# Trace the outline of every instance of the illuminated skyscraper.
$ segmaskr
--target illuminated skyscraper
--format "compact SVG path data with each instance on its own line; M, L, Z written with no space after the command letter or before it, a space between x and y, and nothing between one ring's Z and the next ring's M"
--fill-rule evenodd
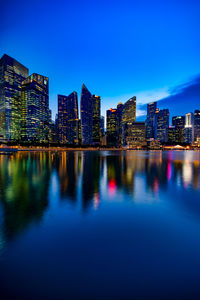
M92 115L93 107L93 99L92 95L84 84L82 85L81 98L81 122L82 140L82 144L85 145L91 145L93 140L92 130L93 128L93 113Z
M101 139L104 135L105 129L105 124L104 126L105 121L104 116L101 116Z
M169 111L168 109L164 109L162 110L156 110L154 117L154 129L155 139L162 143L168 141L168 137L169 119Z
M168 131L168 142L173 145L174 144L177 142L176 139L176 127L174 126L169 126Z
M117 132L118 134L117 127L117 109L109 109L111 110L107 110L107 145L110 146L116 146L118 145L118 141Z
M92 106L92 144L94 145L98 145L100 144L101 128L101 119L100 104L101 100L99 96L95 95L93 95L92 98L93 99Z
M194 140L194 114L192 113L188 113L186 114L185 123L185 143L189 143L189 144L193 142Z
M22 82L22 90L21 94L22 108L22 112L21 119L22 117L21 130L21 137L22 141L37 142L49 142L49 80L47 77L34 73Z
M147 111L146 128L146 137L147 139L154 138L154 118L157 107L157 102L154 102L147 104Z
M124 105L122 103L118 103L117 108L117 132L118 140L118 144L121 145L123 141L122 140L122 117Z
M136 114L136 98L135 96L131 98L123 105L122 118L122 123L124 124L128 122L135 122Z
M175 126L176 143L184 143L185 138L184 137L184 132L185 120L185 116L174 116L172 119L172 125Z
M123 134L124 139L123 142L123 146L127 146L132 147L142 146L145 142L146 133L145 122L129 122L124 125L123 130L125 131Z
M69 95L70 96L58 95L58 116L59 136L59 140L61 143L74 144L78 144L78 99L77 94L78 93L74 92Z
M21 112L21 101L20 97L21 91L21 84L24 79L28 76L29 72L27 68L17 61L9 56L4 54L0 60L0 140L20 140Z
M200 110L195 110L194 117L194 139L195 141L199 141L200 139Z
M81 124L82 140L82 144L85 145L96 145L100 144L100 121L101 109L100 111L101 105L101 100L99 96L91 94L84 84L82 85L81 100Z

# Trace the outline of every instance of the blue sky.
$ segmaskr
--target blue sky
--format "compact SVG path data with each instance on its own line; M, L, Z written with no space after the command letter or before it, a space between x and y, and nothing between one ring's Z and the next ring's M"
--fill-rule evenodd
M137 103L141 104L168 97L172 88L189 81L200 73L200 36L199 32L200 24L199 12L200 8L200 2L192 0L188 1L157 1L153 0L129 1L125 0L121 1L67 1L37 1L16 1L8 0L1 4L0 37L0 55L6 53L30 68L30 73L34 72L48 76L50 80L50 107L55 115L57 108L57 94L68 94L75 90L80 94L81 86L83 81L91 92L102 96L102 113L105 114L105 110L127 100L133 95L137 95ZM144 108L138 105L137 116L142 115Z

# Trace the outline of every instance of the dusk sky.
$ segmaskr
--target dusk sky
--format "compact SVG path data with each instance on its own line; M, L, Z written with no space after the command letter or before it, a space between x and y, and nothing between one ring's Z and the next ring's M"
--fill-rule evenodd
M118 102L128 100L132 95L137 95L137 105L169 97L173 88L188 82L192 85L191 80L197 78L200 72L200 20L199 16L200 4L199 0L179 1L125 1L87 1L45 1L14 1L8 0L1 4L0 37L0 55L8 54L29 68L30 75L33 72L48 76L50 80L50 106L54 117L57 110L57 94L67 95L74 90L78 92L80 101L81 86L83 82L93 94L99 94L102 99L102 114L105 115L105 110L116 106ZM144 114L144 106L138 106L137 116ZM189 101L183 97L183 106ZM185 114L188 109L185 105Z

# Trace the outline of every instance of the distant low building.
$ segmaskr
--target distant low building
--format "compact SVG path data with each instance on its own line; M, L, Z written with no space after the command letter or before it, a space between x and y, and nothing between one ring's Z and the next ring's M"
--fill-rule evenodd
M127 146L130 148L135 148L133 147L141 146L145 144L146 136L146 129L145 122L127 122L123 127L123 146Z

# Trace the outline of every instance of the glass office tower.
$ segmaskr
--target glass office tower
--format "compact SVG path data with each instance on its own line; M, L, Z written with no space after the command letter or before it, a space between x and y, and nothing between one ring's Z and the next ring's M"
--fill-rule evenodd
M154 118L157 107L157 102L154 102L147 104L147 111L146 128L146 137L147 139L154 138Z
M61 143L74 144L78 144L79 140L78 123L79 122L78 115L78 99L77 94L75 91L68 96L60 95L58 95L58 116L59 136L59 140Z
M81 98L81 124L82 140L82 144L85 145L91 145L93 141L93 132L92 134L93 126L93 99L92 95L84 84L82 85Z
M111 110L107 110L107 145L110 146L118 146L118 142L117 119L117 109L109 109Z
M22 108L22 116L21 114L22 120L21 137L22 141L33 142L49 142L49 80L47 77L34 73L22 82L22 90L21 94Z
M169 119L169 111L168 109L164 109L159 111L157 110L154 117L154 133L155 139L162 143L164 143L168 141L168 137Z
M194 140L196 141L200 141L200 110L195 110L194 115Z
M28 68L27 68L17 61L11 57L5 54L0 60L0 140L11 141L18 141L20 138L21 114L21 100L20 96L21 92L21 84L24 79L28 76L29 72Z
M129 122L135 122L136 116L136 98L135 96L131 98L125 103L124 103L123 107L122 116L122 122L123 124Z
M92 120L92 144L94 145L98 145L100 144L101 132L101 112L100 108L101 100L99 96L95 95L93 95L92 100L93 98Z
M101 122L100 118L101 114L101 99L99 96L91 94L84 84L82 85L81 100L81 122L82 144L85 145L99 145L100 143L100 138L101 134L100 127Z

